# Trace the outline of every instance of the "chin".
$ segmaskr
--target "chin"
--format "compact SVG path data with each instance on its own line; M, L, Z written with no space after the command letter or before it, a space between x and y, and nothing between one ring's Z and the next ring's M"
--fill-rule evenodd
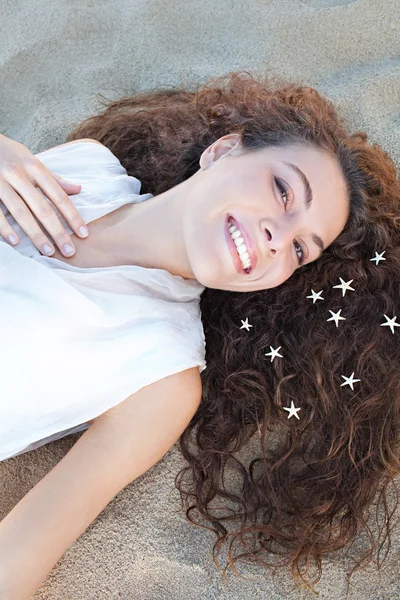
M224 280L214 271L210 272L210 270L205 262L199 262L199 263L191 266L194 278L202 285L209 288L214 288L218 289L218 285Z

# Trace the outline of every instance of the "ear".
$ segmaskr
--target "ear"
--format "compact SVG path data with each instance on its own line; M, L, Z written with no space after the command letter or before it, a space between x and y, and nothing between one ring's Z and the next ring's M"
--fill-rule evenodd
M199 161L200 167L203 171L204 170L212 166L216 162L229 155L235 155L243 153L243 148L241 144L240 134L234 133L222 137L217 140L206 149L202 154Z

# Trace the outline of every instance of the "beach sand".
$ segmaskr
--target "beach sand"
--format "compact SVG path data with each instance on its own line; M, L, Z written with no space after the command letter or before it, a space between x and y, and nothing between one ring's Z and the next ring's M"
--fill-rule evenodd
M189 85L240 68L262 73L267 67L279 74L318 88L338 104L354 129L363 129L400 163L400 0L252 0L186 1L151 0L2 0L0 70L1 91L0 131L26 144L35 153L62 142L73 126L99 108L97 93L113 99L134 91L167 85ZM287 570L274 576L255 567L237 565L248 581L230 573L225 584L211 561L212 533L190 525L180 511L179 493L174 489L174 476L185 464L176 446L156 466L119 493L83 535L68 550L34 596L35 600L307 600L316 596L296 588ZM79 437L77 433L35 451L0 463L0 520L61 459ZM400 600L398 568L400 533L396 533L386 566L380 576L374 567L353 577L348 600ZM345 572L353 566L350 560L337 556L324 560L324 574L317 588L320 600L343 600L346 588Z

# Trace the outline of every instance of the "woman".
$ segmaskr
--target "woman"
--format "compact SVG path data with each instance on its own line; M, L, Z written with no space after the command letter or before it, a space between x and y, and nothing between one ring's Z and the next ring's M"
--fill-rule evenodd
M366 512L379 491L386 521L380 532L387 538L390 519L385 493L398 470L399 390L397 313L399 308L399 183L393 161L377 146L367 145L365 133L350 135L331 104L312 89L283 82L260 81L245 75L236 74L210 82L193 93L182 90L143 94L112 104L104 113L85 122L69 138L78 142L37 155L52 170L58 172L69 154L68 182L75 157L77 181L81 165L82 194L91 177L99 195L106 183L101 165L113 180L100 219L98 198L89 237L82 241L67 227L77 251L71 259L56 251L50 259L35 250L13 272L20 288L13 301L21 300L33 268L63 283L63 293L89 290L92 272L108 273L129 265L138 273L174 278L182 284L168 308L177 311L169 322L148 293L142 319L151 314L165 352L154 362L156 333L138 359L151 356L152 384L135 386L125 400L122 396L133 380L125 381L118 397L98 400L103 389L63 390L79 368L83 380L88 373L70 356L57 391L65 400L69 426L74 415L93 423L59 464L0 523L0 589L6 598L27 598L75 538L79 536L117 492L160 459L177 438L190 465L176 477L190 520L213 530L219 536L214 548L216 557L223 542L232 537L229 558L233 566L232 547L240 540L246 547L245 557L270 565L272 554L282 554L296 578L311 582L310 567L313 559L320 573L322 555L348 545L365 525ZM61 342L93 341L84 325L97 332L103 313L77 303L68 313L72 326ZM250 465L243 465L235 455L255 433L259 436L260 452ZM58 385L52 369L60 368L50 349L44 359L52 363L38 398ZM203 360L195 310L197 293L206 341L207 369ZM237 490L226 490L222 474L231 466L243 480ZM29 557L25 583L12 575L21 561ZM48 322L47 345L59 332L51 329L53 314L44 313L41 328ZM63 303L61 287L45 306L58 309ZM73 199L85 223L90 223L90 198L86 214L77 196ZM190 303L190 316L180 328L183 296ZM118 386L120 373L114 370L101 380ZM159 364L169 360L168 350L174 356L167 374L160 374ZM229 532L223 522L241 520L242 528ZM48 231L61 238L67 234L49 222ZM121 293L113 317L125 310ZM153 329L141 329L137 329L141 343ZM75 232L82 224L68 206L63 210L76 218ZM60 408L50 410L53 430ZM4 243L11 263L17 252ZM46 239L33 234L38 249ZM115 335L107 340L112 358ZM147 198L138 197L138 179ZM39 413L33 403L30 422ZM174 330L177 336L172 345L167 343ZM224 514L215 502L223 498ZM77 323L77 306L84 312ZM37 373L30 369L27 384Z

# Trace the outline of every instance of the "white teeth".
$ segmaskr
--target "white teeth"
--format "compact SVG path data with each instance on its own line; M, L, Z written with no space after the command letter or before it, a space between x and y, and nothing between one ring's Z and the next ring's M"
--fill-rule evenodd
M231 236L235 244L244 269L246 269L251 266L250 256L246 246L243 239L245 238L241 237L241 233L239 229L234 225L230 225L229 229Z
M244 239L243 237L239 237L235 239L234 238L234 242L236 246L240 246L240 245L244 244Z

